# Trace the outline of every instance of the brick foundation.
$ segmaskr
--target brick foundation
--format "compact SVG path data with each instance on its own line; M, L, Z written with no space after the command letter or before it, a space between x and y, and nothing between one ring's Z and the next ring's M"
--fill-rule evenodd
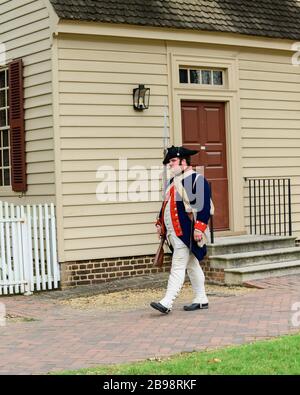
M225 278L224 270L223 269L219 269L211 268L210 265L209 261L209 257L205 257L201 264L202 269L205 275L206 281L207 283L218 284L224 284Z
M79 261L62 263L61 266L61 287L65 288L82 285L90 285L110 281L117 279L135 276L139 276L156 273L168 272L170 267L171 258L171 254L165 254L164 259L164 265L160 268L153 267L153 256L122 257L120 258L108 258L96 260Z
M160 268L153 267L153 255L149 256L126 257L116 258L109 258L97 260L78 261L62 263L61 266L61 288L64 289L70 287L84 285L91 285L104 282L112 281L117 279L135 276L139 276L156 273L169 272L171 261L171 254L165 254L164 265ZM209 261L207 257L201 262L201 266L205 274L207 282L222 284L224 283L224 270L210 268Z

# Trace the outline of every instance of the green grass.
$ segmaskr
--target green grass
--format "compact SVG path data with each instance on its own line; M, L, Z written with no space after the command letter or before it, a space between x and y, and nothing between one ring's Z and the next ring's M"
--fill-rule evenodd
M148 374L159 375L199 375L203 374L232 375L300 375L300 333L295 335L290 335L270 340L260 341L240 346L229 347L212 351L185 353L161 360L148 360L144 362L140 362L120 365L100 366L96 368L81 369L76 371L70 371L56 372L51 374L76 375L144 375Z

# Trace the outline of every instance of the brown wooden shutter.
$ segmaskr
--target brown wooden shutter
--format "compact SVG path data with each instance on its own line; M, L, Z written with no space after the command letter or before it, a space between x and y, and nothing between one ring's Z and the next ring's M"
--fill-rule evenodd
M22 58L9 63L9 98L10 114L9 118L10 128L11 163L11 171L12 189L16 192L25 192L27 189L25 156L25 138L24 115L24 105L23 82L23 65Z

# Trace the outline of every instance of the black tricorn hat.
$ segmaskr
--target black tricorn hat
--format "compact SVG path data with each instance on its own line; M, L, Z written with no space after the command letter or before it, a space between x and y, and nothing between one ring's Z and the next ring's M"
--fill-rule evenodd
M170 159L175 158L183 158L191 156L199 152L200 151L192 150L188 149L181 146L179 147L171 146L171 147L167 149L167 153L163 161L163 163L164 165L168 163L169 163Z

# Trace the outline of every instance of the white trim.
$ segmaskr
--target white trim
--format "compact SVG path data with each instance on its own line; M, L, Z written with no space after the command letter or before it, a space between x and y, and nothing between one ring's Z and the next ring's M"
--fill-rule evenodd
M61 169L62 165L61 156L61 138L60 133L59 110L60 97L59 94L59 84L58 80L59 76L58 67L58 39L57 37L53 39L52 52L52 86L53 108L53 130L54 152L55 174L55 187L57 222L57 238L58 242L57 246L58 252L59 262L65 262L64 237L63 211L62 194L62 173Z
M10 185L0 185L0 189L2 192L2 188L8 187L11 192L11 148L10 133L9 114L9 110L10 106L8 104L9 84L8 77L8 73L9 69L7 65L3 66L0 66L0 72L4 72L5 78L5 87L0 88L0 92L5 92L5 106L0 106L0 110L5 111L5 117L7 124L4 126L0 127L0 155L1 161L0 170L4 171L8 169L9 173ZM4 131L8 131L8 146L2 147L2 136ZM9 162L7 167L4 164L3 149L8 150L8 158ZM4 180L4 173L0 175L1 179L1 184Z
M52 44L54 35L57 34L57 28L59 21L60 20L53 7L52 3L48 0L41 0L46 8L47 8L49 14L50 30L50 36L51 44Z
M296 41L291 39L282 39L245 35L237 33L214 32L204 31L200 31L186 29L164 28L122 24L94 22L87 22L76 20L64 20L60 19L57 26L56 33L69 34L91 35L130 38L140 39L161 40L183 42L214 44L244 47L269 49L289 51L291 54L295 52L292 48L292 44Z
M179 82L181 86L198 86L210 88L213 87L222 88L220 87L225 87L225 77L224 70L215 68L199 66L195 67L195 66L191 67L191 66L188 67L184 65L180 66L179 67L179 75L181 70L185 70L187 73L187 78L188 82L180 82L180 75L179 77ZM211 83L207 84L203 83L202 80L202 72L204 72L205 71L210 71ZM213 75L214 72L220 72L222 76L222 84L214 84L214 80ZM195 71L199 72L200 78L199 77L199 82L195 83L190 81L191 77L191 75L190 77L191 71Z

